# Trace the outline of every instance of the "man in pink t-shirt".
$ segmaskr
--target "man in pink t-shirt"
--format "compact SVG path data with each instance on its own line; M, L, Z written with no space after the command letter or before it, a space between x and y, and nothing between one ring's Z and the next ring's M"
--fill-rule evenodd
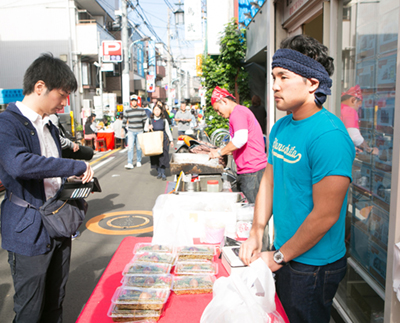
M363 99L361 89L359 85L355 85L357 86L352 87L347 91L342 93L341 98L341 113L340 117L346 128L354 144L360 151L364 151L368 153L377 155L379 152L378 148L371 148L365 140L360 131L359 126L359 121L358 110L361 108Z
M232 140L224 147L219 149L215 149L210 152L210 157L215 158L232 153L234 159L237 166L237 170L238 176L237 181L238 189L244 193L249 203L254 203L258 192L260 182L264 172L267 162L264 140L262 130L253 113L246 107L237 104L234 97L227 90L216 87L213 92L211 102L215 111L221 116L225 118L229 118L230 134Z

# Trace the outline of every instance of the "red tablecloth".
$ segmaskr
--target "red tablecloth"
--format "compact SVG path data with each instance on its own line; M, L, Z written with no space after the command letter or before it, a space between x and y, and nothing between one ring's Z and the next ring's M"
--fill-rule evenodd
M113 322L111 318L107 316L107 312L110 306L112 297L117 287L121 285L122 272L127 263L133 258L133 253L134 245L139 242L151 242L151 237L140 238L134 237L126 237L121 243L99 281L77 320L76 323L109 323ZM158 323L195 323L200 322L201 315L206 307L212 299L212 294L188 295L176 295L172 291ZM278 298L276 296L276 304L277 310L287 323L289 322L282 306ZM216 277L228 276L228 274L218 258L219 273Z
M115 146L114 133L115 132L97 132L97 139L100 139L104 138L106 142L107 150L113 150Z

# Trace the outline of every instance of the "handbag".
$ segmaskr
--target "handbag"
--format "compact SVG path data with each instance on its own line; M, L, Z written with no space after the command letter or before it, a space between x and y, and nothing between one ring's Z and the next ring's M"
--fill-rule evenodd
M41 215L43 224L51 238L71 237L83 222L88 208L88 204L83 198L60 200L59 198L64 187L65 179L57 193L43 204L39 209L24 200L11 193L9 198L10 202L22 207L36 209Z
M152 131L150 132L149 132L138 134L139 145L140 145L142 152L144 156L154 156L159 155L163 153L163 145L164 135L163 131Z

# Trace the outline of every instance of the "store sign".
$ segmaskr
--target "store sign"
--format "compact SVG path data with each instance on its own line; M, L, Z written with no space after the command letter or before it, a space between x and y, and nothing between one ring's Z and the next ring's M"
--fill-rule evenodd
M101 71L104 72L114 72L115 65L112 63L103 63L101 66Z
M202 38L201 10L201 0L185 0L184 5L185 11L184 9L185 15L185 39L189 41L196 40L201 40Z
M102 50L103 62L122 62L122 57L123 59L122 52L122 41L103 41L102 44Z
M311 0L291 0L289 1L285 1L284 12L283 11L284 15L283 20L285 21L292 17L295 13L299 11L299 9L303 7L306 3L310 1Z
M136 46L137 46L137 67L137 71L138 75L144 78L145 77L144 68L144 46L143 42L138 42Z
M197 56L196 54L196 76L201 77L203 73L202 72L202 54L198 54Z
M147 75L147 92L155 92L155 77L152 75Z
M155 76L156 70L156 57L155 42L153 41L149 41L148 44L148 58L149 70L149 74Z

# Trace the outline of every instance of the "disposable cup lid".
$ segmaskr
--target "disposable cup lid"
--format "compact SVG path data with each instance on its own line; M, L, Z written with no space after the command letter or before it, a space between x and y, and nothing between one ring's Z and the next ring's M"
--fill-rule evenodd
M208 184L212 185L219 184L219 181L217 180L208 180L207 183Z

